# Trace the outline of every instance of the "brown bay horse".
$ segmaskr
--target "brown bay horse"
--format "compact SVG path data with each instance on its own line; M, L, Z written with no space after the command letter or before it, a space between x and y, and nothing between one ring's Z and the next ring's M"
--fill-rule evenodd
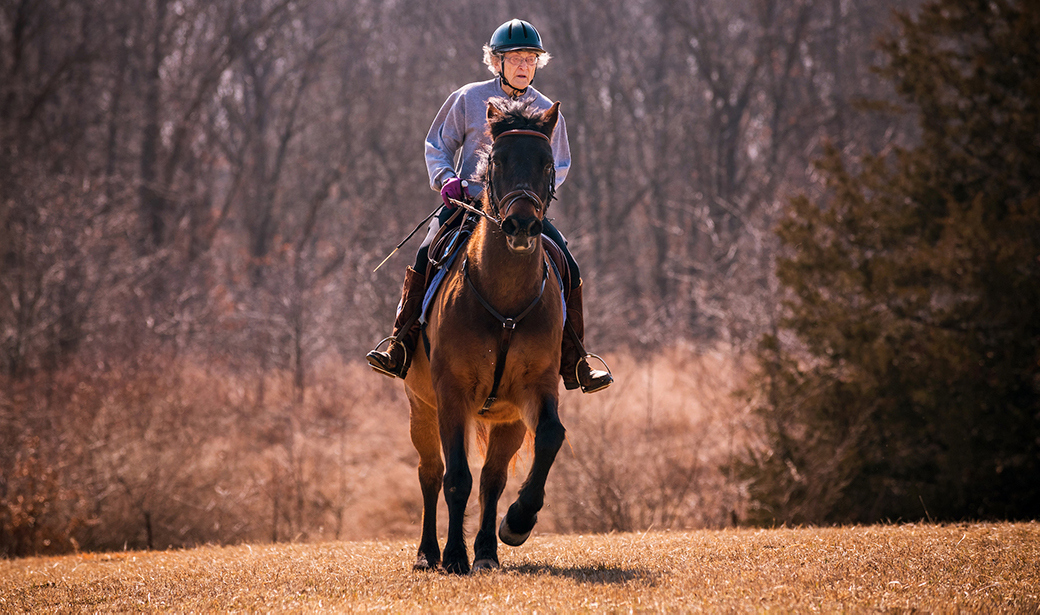
M541 241L542 221L554 192L555 174L550 138L558 119L559 103L540 113L518 104L503 101L488 103L488 124L493 143L487 162L483 210L487 215L480 219L467 245L452 264L427 316L426 351L418 348L404 384L410 406L410 435L420 458L418 472L423 498L422 532L415 569L433 569L441 565L446 572L464 574L471 571L464 534L464 514L474 481L468 463L468 435L473 428L487 440L479 487L480 526L474 541L474 569L495 568L499 565L496 529L498 501L506 485L508 467L530 432L533 436L533 458L529 474L501 522L498 536L507 544L518 547L530 535L542 507L547 476L566 435L558 415L560 352L564 320L560 282L552 272ZM448 511L448 532L442 558L437 535L437 506L442 486Z

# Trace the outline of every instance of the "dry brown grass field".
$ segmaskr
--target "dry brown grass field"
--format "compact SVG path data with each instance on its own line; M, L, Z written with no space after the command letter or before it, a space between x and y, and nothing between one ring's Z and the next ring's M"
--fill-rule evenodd
M915 612L1040 613L1040 523L1014 524L904 525L834 528L708 530L587 535L534 535L526 546L501 552L503 568L466 577L411 571L416 542L406 540L304 544L276 544L28 558L0 562L0 612L158 611L191 612L347 612L377 610L395 612Z

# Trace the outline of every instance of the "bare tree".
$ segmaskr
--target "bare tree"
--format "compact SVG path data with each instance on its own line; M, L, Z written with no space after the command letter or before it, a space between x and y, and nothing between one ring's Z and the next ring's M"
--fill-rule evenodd
M72 484L86 485L64 517L115 514L126 528L152 527L152 544L170 540L161 489L195 493L181 474L163 468L188 447L208 450L213 462L183 469L209 476L197 482L229 494L220 503L264 500L265 535L306 534L336 506L328 492L315 492L313 467L326 457L313 438L342 443L346 422L314 419L314 413L336 413L319 366L333 358L351 366L389 329L411 245L376 273L373 268L440 199L428 187L421 142L443 99L462 84L489 78L479 48L515 8L503 1L403 3L317 0L144 0L8 0L0 3L0 466L0 499L16 468L55 459L53 494L73 494ZM774 313L772 224L785 194L815 186L809 163L824 139L880 147L907 134L891 119L850 114L859 96L878 96L871 43L894 1L780 0L543 0L527 8L555 59L539 73L536 88L562 104L575 160L553 209L587 280L588 334L596 349L655 349L679 339L743 344L769 328ZM242 388L232 404L206 395L172 404L179 377L200 365ZM169 433L162 411L255 417L255 426L191 419L184 434ZM679 454L657 469L659 481L698 484L699 460ZM218 452L254 474L232 489L215 469ZM235 451L206 430L227 431L257 442L257 450ZM79 537L111 545L114 533L80 530ZM258 531L226 513L236 538ZM653 513L662 522L678 517L661 504ZM136 446L112 452L120 436L137 440ZM123 403L125 388L152 390ZM702 432L698 426L678 425L692 439ZM67 408L76 408L76 423L63 423Z

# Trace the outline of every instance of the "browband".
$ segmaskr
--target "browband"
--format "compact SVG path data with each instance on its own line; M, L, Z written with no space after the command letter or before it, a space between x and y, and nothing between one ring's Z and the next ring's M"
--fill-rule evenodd
M514 129L503 132L495 138L495 139L506 136L534 136L539 137L547 141L551 141L549 137L543 133L535 130L519 129Z

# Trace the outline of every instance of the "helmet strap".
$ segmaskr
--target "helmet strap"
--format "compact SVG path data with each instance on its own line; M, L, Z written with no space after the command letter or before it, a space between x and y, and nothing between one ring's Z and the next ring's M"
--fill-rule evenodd
M498 54L500 65L499 76L503 84L509 87L514 93L511 97L518 98L524 95L527 91L531 84L533 84L533 76L529 83L529 86L522 89L516 88L511 84L507 80L504 69L505 63L505 59L504 54Z

